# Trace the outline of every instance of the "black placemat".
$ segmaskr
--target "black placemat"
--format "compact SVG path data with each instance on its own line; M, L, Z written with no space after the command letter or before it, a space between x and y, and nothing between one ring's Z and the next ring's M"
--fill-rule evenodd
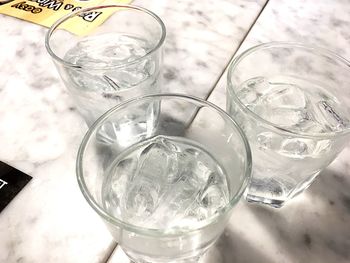
M6 207L25 186L32 178L32 177L0 161L0 212Z

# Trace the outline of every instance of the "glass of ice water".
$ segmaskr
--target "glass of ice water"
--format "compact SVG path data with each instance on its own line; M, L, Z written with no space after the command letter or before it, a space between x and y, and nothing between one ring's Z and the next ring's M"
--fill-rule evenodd
M150 11L140 7L125 5L105 5L78 10L62 18L52 25L46 36L46 49L51 56L62 79L68 90L75 101L77 108L89 126L101 115L110 108L121 102L134 97L160 92L160 72L162 60L162 46L166 33L164 24L158 16Z
M147 96L128 101L113 108L99 118L90 128L83 140L77 157L77 175L80 188L85 198L95 211L103 218L111 233L124 251L135 262L197 262L198 258L214 243L223 231L230 216L233 207L240 198L249 182L251 169L251 157L249 145L243 132L229 115L211 103L189 96L164 94ZM189 112L196 115L188 121ZM101 140L101 132L104 139L108 136L109 140ZM130 114L138 116L129 118Z
M264 203L276 207L280 207L286 202L307 188L319 173L323 169L333 161L349 140L350 136L350 63L343 58L327 50L297 43L273 42L254 47L244 52L231 63L228 72L227 99L227 111L234 116L245 132L252 148L253 164L253 171L252 180L247 192L246 199L252 202Z

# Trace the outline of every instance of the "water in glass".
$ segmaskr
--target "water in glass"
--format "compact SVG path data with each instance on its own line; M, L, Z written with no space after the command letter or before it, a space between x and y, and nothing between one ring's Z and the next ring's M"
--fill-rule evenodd
M79 110L81 112L89 126L102 114L110 108L127 99L151 93L157 93L159 88L158 81L158 70L159 66L155 55L147 55L153 46L146 39L119 33L108 33L87 37L76 43L65 55L63 59L77 66L69 71L65 83L75 98L78 98L76 102Z
M159 229L166 233L170 233L194 228L202 221L216 216L220 210L226 206L229 201L229 191L226 173L213 156L200 145L188 139L169 136L157 136L130 147L117 157L105 172L102 194L102 201L107 211L115 217L130 224L146 228Z
M279 207L287 200L297 194L308 186L324 165L329 162L329 153L332 142L328 139L297 136L291 136L265 128L263 125L257 125L254 119L238 116L239 120L249 139L253 152L254 166L253 179L249 189L248 200L260 202L268 200L272 206ZM337 98L327 91L327 87L323 87L317 83L294 77L280 76L273 77L258 77L250 79L241 84L236 95L243 104L250 110L266 121L281 128L295 133L322 134L342 131L350 127L350 121ZM228 109L232 116L237 116L237 110L231 102Z

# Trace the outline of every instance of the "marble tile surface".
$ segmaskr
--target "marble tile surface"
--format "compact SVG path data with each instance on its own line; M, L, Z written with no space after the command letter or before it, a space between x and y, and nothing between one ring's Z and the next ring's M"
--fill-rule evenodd
M135 0L133 3L146 7L158 14L165 23L167 30L167 38L164 48L164 91L174 93L183 93L205 98L217 80L223 69L229 61L233 52L237 49L243 38L266 2L265 0L249 1L245 1L241 0L237 1L223 0L219 2L214 0L196 1L181 0L177 1L143 1Z
M46 29L33 24L26 23L10 17L1 17L2 21L1 34L1 62L0 95L1 99L0 110L0 159L27 173L34 177L24 189L0 214L0 262L98 262L103 260L107 251L112 249L113 242L104 226L100 224L99 218L93 214L80 193L75 179L75 159L77 148L86 128L85 124L76 112L72 103L61 83L50 59L46 54L43 39Z
M307 191L281 209L273 209L240 202L236 209L230 225L210 255L216 260L210 262L306 262L324 263L333 262L350 262L350 201L349 189L350 185L350 144L327 169L323 171ZM350 52L348 45L350 38L350 34L347 28L350 26L350 6L348 2L340 0L328 1L298 0L294 1L282 0L270 0L240 48L237 54L256 44L272 41L298 41L327 48L336 52L346 58L350 60ZM226 74L224 74L208 100L226 109Z
M0 262L105 262L114 249L115 244L99 218L87 204L79 191L75 176L75 158L80 141L87 128L76 110L61 81L44 47L45 28L10 17L1 15L0 40L0 159L33 176L32 180L25 188L0 214ZM174 92L183 92L203 97L207 95L262 7L266 1L223 1L219 4L213 0L197 1L137 1L133 4L139 4L154 11L164 19L168 29L168 37L165 47L164 77L167 90Z

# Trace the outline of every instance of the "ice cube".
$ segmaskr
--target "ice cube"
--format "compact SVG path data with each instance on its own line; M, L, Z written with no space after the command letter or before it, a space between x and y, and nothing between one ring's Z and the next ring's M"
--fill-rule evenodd
M91 68L100 68L118 65L135 60L135 59L143 56L146 54L147 42L142 39L126 35L114 34L101 34L95 37L89 37L80 41L73 49L67 52L66 59L74 60L77 65L81 65L86 67L91 66Z
M257 145L260 150L272 149L276 149L276 144L279 145L280 143L280 136L278 136L275 134L271 132L260 132L262 133L258 133L256 137Z
M149 178L150 181L155 181L153 180L161 181L165 183L171 182L178 177L179 168L178 167L177 152L176 154L177 147L166 139L159 136L156 140L146 147L140 154L139 161L139 165L135 177L141 176L144 177Z
M310 100L299 86L288 83L271 82L269 91L262 95L259 102L254 108L253 111L264 119L278 126L300 130L305 126L307 127L309 122L313 119L313 117L309 109Z
M283 107L279 108L276 107L271 109L267 108L262 109L258 114L265 119L274 124L277 126L288 128L296 128L306 121L307 121L311 118L307 110L305 109L301 109L281 108Z
M340 131L350 126L350 121L345 117L345 113L336 105L330 101L323 100L316 103L319 110L320 114L317 115L318 119L317 120L326 126L330 127L331 131Z
M284 155L289 157L301 159L304 158L312 153L315 146L315 142L314 141L310 139L297 138L293 138L291 139L285 139L282 144L281 147L280 153Z
M75 83L76 87L80 89L91 90L101 90L108 91L119 90L132 87L139 84L150 77L149 76L155 73L156 65L154 56L148 56L140 61L136 61L146 55L150 45L146 40L127 35L115 34L101 34L95 37L90 37L83 39L79 42L65 54L65 60L81 67L84 69L75 69L69 74L71 79L67 81L70 83ZM131 62L136 62L126 66L117 68L117 66L129 64Z
M137 182L136 181L132 184L128 188L123 197L121 206L122 214L125 220L135 220L135 222L140 222L139 219L145 219L153 214L154 211L158 204L159 200L159 190L156 185L149 182L145 182L144 180L141 180Z
M198 202L200 206L206 208L207 210L207 216L211 216L211 215L215 214L215 212L221 208L222 208L227 204L228 198L227 193L222 191L223 188L219 187L216 185L212 185L205 189L205 190L199 197L199 198Z
M269 91L270 87L268 80L264 77L254 77L256 78L252 78L245 82L246 87L251 90L254 90L260 97L263 93L264 94Z
M111 212L114 216L119 217L121 213L120 208L120 203L122 199L124 193L127 189L129 179L129 175L134 173L136 169L137 163L137 158L128 158L121 161L114 167L110 170L108 174L109 174L108 178L104 182L103 190L104 199L109 201L105 203L106 209Z
M171 227L178 224L181 220L187 213L195 201L195 197L198 192L197 186L191 184L187 179L189 177L183 176L182 179L171 185L163 195L159 202L157 209L153 212L152 218L149 218L148 222L156 222L158 227L167 228Z
M287 83L270 83L270 88L269 92L264 95L264 103L270 107L294 109L301 109L306 107L308 100L301 88L296 85Z
M118 181L121 185L117 182L110 184L111 188L117 200L108 200L108 209L114 215L132 224L141 225L145 227L172 230L182 228L190 227L197 222L215 214L217 210L229 202L228 186L223 171L215 160L205 151L190 144L180 143L164 136L157 136L137 147L137 151L134 151L119 163L113 173L119 173ZM115 197L107 196L107 200Z
M148 227L154 226L155 222L159 223L155 217L162 211L161 213L167 213L171 219L177 211L176 207L172 207L170 214L169 208L164 199L172 198L169 193L169 184L173 182L178 177L177 154L176 156L177 147L166 139L160 136L159 136L142 150L140 154L137 169L133 174L130 174L130 190L124 201L125 205L125 209L132 213L136 213L138 217L142 217ZM179 205L178 201L175 205ZM157 211L154 216L155 211Z
M94 74L95 73L86 71L74 69L75 70L69 70L68 72L69 80L67 80L70 85L72 83L77 90L82 90L83 92L106 91L110 91L111 89L108 83L102 78L98 75L94 75Z
M168 204L165 204L165 199L171 199L169 192L169 181L172 181L174 176L177 176L178 171L176 151L177 147L166 139L160 136L155 138L152 142L143 149L138 157L138 164L135 172L129 174L129 184L127 193L124 195L123 200L124 208L123 212L129 216L134 217L139 223L141 218L148 226L153 226L152 224L157 221L155 211L162 211L169 214ZM172 207L171 218L178 209ZM175 205L181 205L178 200Z
M256 91L248 87L244 87L238 91L236 95L244 105L248 107L249 105L254 104L255 104L258 99L258 95Z
M117 70L113 70L105 72L104 75L106 75L115 82L120 89L124 89L133 87L140 84L146 80L149 79L152 74L154 74L155 66L155 61L152 60L148 58L123 68Z

